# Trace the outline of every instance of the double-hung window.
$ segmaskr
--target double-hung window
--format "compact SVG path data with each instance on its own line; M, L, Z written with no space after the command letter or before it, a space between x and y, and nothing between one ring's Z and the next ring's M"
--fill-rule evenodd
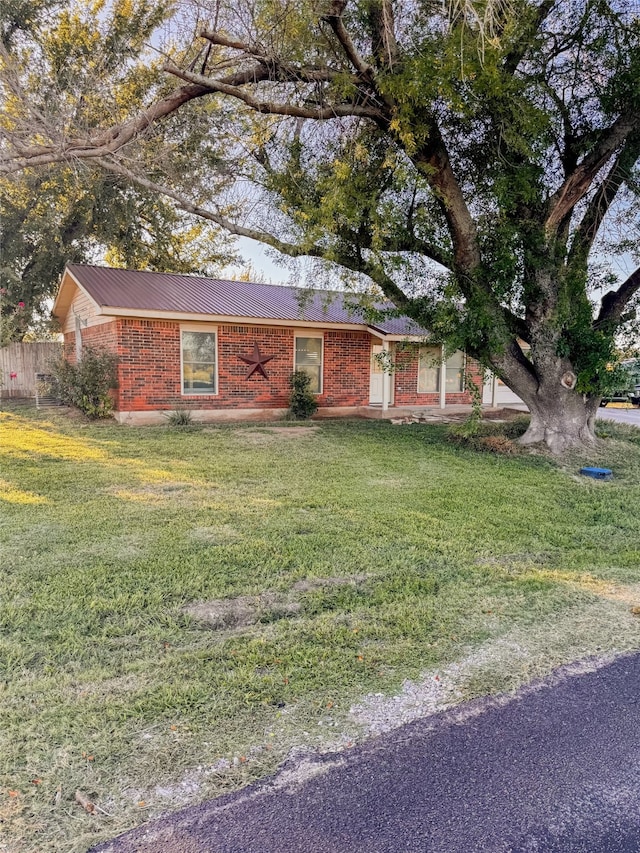
M309 390L318 394L322 393L322 371L323 349L323 341L322 337L315 337L295 336L295 352L294 369L306 372L310 378L310 383Z
M182 329L181 334L182 378L182 395L217 394L216 369L216 331L210 330Z
M421 347L419 351L418 384L418 393L437 393L440 391L441 353L441 347Z
M421 347L419 353L418 380L418 393L439 393L441 388L443 363L442 362L442 349L438 347ZM460 392L464 390L464 352L456 351L444 362L444 372L445 392L450 393Z
M463 392L464 388L464 353L459 350L451 355L445 362L445 389L447 393Z

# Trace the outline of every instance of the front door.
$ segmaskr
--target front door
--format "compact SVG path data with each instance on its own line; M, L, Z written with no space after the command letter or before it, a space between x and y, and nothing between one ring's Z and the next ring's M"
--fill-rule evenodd
M384 372L380 363L375 356L379 354L383 351L382 345L374 344L372 347L371 358L370 381L370 404L382 404L383 400L383 392Z

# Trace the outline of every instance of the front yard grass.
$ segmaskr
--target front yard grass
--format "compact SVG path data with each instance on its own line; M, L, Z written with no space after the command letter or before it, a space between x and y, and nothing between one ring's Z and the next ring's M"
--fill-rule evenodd
M312 426L257 425L135 429L68 419L63 412L0 411L0 468L2 567L0 578L0 851L75 853L164 811L222 793L275 770L284 757L304 749L345 749L367 734L367 695L399 693L406 678L435 686L434 709L475 696L515 688L565 662L640 648L640 544L640 433L609 427L598 454L556 462L542 455L505 456L473 452L448 441L446 426L324 421ZM609 464L616 476L610 483L578 477L580 464ZM79 789L100 808L90 816L73 800ZM371 730L395 725L392 719L372 721ZM218 617L207 620L197 605L205 603ZM223 607L232 598L245 615Z

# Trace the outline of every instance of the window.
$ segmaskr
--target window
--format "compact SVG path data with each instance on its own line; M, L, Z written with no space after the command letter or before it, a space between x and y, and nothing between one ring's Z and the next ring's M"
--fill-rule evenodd
M182 329L182 393L186 395L209 394L216 394L216 333L212 331L199 331Z
M440 347L421 347L419 354L418 381L418 393L439 393L441 385L442 351ZM464 391L464 352L456 351L445 361L445 393L454 393Z
M464 353L459 350L451 355L446 361L445 368L445 389L447 393L454 393L464 391Z
M294 369L304 371L310 376L311 382L309 388L314 393L321 393L322 389L322 355L323 339L320 337L295 337L295 356Z
M418 393L438 393L440 390L441 347L421 347L419 353L418 382Z

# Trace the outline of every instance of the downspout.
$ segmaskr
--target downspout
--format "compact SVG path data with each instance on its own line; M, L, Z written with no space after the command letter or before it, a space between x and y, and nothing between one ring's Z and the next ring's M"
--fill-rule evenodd
M444 346L441 345L440 381L440 409L445 409L446 405L446 363Z
M82 352L83 348L82 343L82 325L87 326L87 321L82 319L79 315L75 315L75 348L76 362L79 364L82 359Z
M391 374L387 369L383 370L382 387L382 410L387 411L389 407L390 389L389 387L390 383ZM382 345L383 351L385 354L385 364L389 363L388 359L389 353L389 341L383 338Z

